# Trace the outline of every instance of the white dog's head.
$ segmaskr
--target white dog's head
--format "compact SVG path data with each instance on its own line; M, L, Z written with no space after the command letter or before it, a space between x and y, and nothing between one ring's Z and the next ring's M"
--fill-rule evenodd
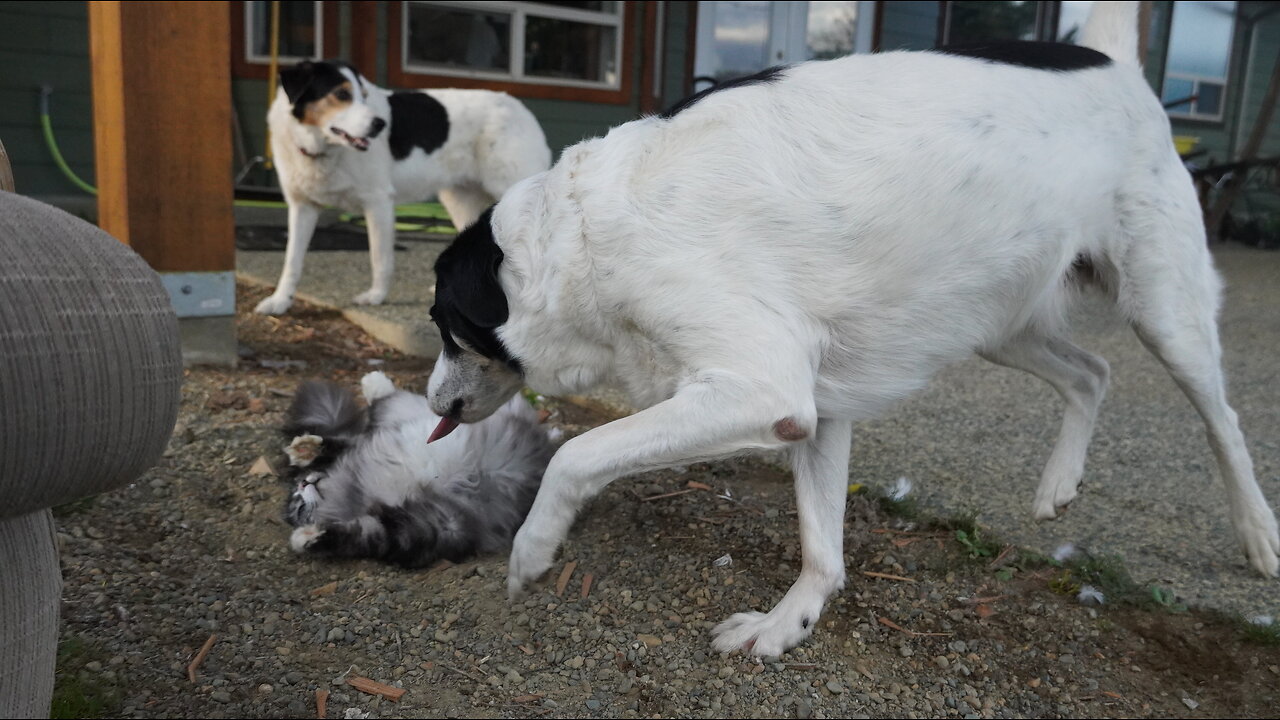
M504 255L494 239L490 208L473 224L462 231L436 262L436 299L430 312L441 333L444 348L429 382L428 398L433 411L444 419L432 439L444 436L460 422L475 422L486 418L504 404L523 384L523 371L519 360L513 356L498 336L497 329L507 321L509 313L506 295L499 280L499 271Z
M292 107L292 114L302 125L311 127L322 135L326 142L336 145L347 145L361 151L367 150L372 140L388 125L386 120L377 116L367 103L367 83L351 65L337 61L317 62L306 61L280 72L280 83Z

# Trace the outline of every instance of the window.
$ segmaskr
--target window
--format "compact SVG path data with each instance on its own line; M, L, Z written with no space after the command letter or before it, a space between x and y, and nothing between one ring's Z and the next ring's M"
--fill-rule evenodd
M1166 62L1164 83L1161 96L1171 116L1207 120L1221 120L1223 113L1223 103L1235 26L1236 2L1185 1L1174 3Z
M323 16L320 2L307 2L287 1L279 3L279 31L278 50L279 60L284 63L295 63L304 60L318 60L325 56L323 37ZM245 2L245 59L249 62L270 63L271 2L261 1Z
M401 68L405 74L424 74L533 84L618 90L622 87L623 65L622 47L624 23L622 2L404 2L401 6L400 40Z
M305 60L315 60L339 55L337 6L335 2L283 1L279 3L278 61L283 67ZM266 78L271 59L271 14L272 2L251 0L232 3L232 68L236 77Z
M994 40L1027 40L1050 39L1050 17L1051 3L1027 1L961 1L945 3L940 45L959 45Z
M858 2L840 1L814 1L809 4L806 34L807 57L814 59L830 59L844 56L855 52L858 39Z
M1060 3L1057 40L1064 43L1078 44L1083 27L1093 4L1092 0L1083 1L1065 1Z

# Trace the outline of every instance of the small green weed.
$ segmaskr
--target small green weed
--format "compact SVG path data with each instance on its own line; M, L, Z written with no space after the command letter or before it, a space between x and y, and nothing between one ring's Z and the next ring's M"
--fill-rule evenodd
M981 532L975 527L972 531L960 530L955 530L955 536L958 542L967 549L970 558L974 559L994 557L1000 550L1000 544L982 536Z
M1267 646L1280 646L1280 626L1269 618L1256 620L1239 617L1238 622L1241 635L1244 641L1253 644Z
M95 652L79 637L71 637L61 642L58 649L55 684L49 717L55 720L66 718L103 717L116 714L121 697L115 684L104 681L101 677L84 671L84 666L95 658Z
M57 506L52 509L52 513L54 517L61 518L66 517L87 511L94 507L96 500L96 496L91 495Z

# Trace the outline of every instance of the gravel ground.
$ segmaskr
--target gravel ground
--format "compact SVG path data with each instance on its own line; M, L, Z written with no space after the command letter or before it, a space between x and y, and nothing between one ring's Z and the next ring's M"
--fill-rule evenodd
M877 422L862 424L855 432L851 475L855 482L884 482L903 474L914 480L925 504L941 512L953 512L967 508L1009 540L1046 552L1067 541L1100 553L1121 554L1137 577L1171 588L1191 603L1238 613L1280 615L1280 584L1249 569L1228 521L1226 495L1199 416L1162 367L1104 301L1087 296L1072 319L1077 344L1108 359L1113 375L1091 444L1080 495L1057 521L1034 521L1030 510L1039 475L1056 440L1064 403L1047 384L1027 374L974 359L946 370L926 389ZM1227 285L1219 323L1229 398L1248 443L1259 484L1274 509L1280 501L1280 321L1280 253L1230 243L1214 246L1215 261Z
M287 550L288 527L278 517L286 489L273 478L250 473L257 458L279 452L275 429L298 381L321 376L353 384L375 365L404 385L421 386L430 364L382 347L332 312L303 307L282 320L241 315L244 363L239 371L192 370L188 375L178 430L162 463L128 488L58 511L65 581L64 640L57 699L62 713L154 717L316 717L316 691L329 691L327 717L774 717L1275 716L1280 646L1245 641L1239 624L1215 614L1117 606L1086 607L1062 591L1070 578L1057 568L1022 564L996 544L990 555L973 560L951 532L916 528L863 494L852 497L846 531L850 586L830 604L813 639L783 657L758 661L709 651L710 627L735 611L769 608L794 578L800 564L794 502L786 472L759 458L704 464L616 483L583 513L560 558L575 564L557 596L558 570L524 602L508 604L504 591L505 558L497 557L410 573L371 562L301 560ZM590 400L564 399L552 419L572 434L609 419L612 410ZM397 702L359 692L347 681L361 675L406 690ZM186 667L211 634L217 639L191 682ZM238 306L250 309L266 292L241 289Z

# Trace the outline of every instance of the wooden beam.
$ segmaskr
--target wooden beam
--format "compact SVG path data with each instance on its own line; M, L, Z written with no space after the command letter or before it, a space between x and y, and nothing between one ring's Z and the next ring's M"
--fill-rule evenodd
M95 150L100 227L130 245L159 272L218 272L234 270L233 165L229 49L230 26L227 6L219 2L134 2L104 1L88 3L95 125Z
M15 185L10 162L6 151L2 142L0 142L0 191L15 192Z

